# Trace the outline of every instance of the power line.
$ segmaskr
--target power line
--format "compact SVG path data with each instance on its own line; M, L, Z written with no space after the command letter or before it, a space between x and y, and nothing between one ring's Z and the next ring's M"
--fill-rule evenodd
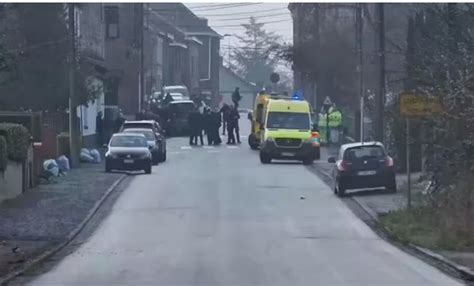
M227 6L218 7L204 8L196 9L199 10L195 12L198 12L205 11L218 10L232 8L242 7L256 5L263 4L261 3L248 3L244 4L235 4ZM195 9L190 9L193 10L197 10Z
M246 14L251 15L257 13L263 13L277 11L282 11L284 10L289 11L285 8L275 8L273 9L262 10L256 11L238 12L234 13L230 13L214 14L204 14L201 16L206 17L214 17L227 16L240 15L244 15Z
M219 4L211 5L193 6L186 6L190 9L205 9L209 8L224 7L229 7L242 5L253 4L262 4L260 3L228 3L224 4Z
M210 27L215 28L220 28L237 27L243 27L241 26L246 24L237 24L235 25L213 25ZM269 24L274 23L287 22L293 20L291 19L285 19L281 20L271 21L265 22L261 22L258 24Z
M271 14L260 16L250 16L234 18L218 19L212 20L214 19L210 19L210 21L215 21L219 22L224 21L230 21L239 20L248 19L251 17L255 18L256 19L260 19L266 17L282 16L285 15L290 16L290 14L288 11L287 13L283 13Z

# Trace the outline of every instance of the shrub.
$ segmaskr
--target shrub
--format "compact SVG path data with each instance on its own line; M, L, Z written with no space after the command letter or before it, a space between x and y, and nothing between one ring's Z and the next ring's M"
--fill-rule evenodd
M7 147L6 140L4 136L0 136L0 171L5 171L6 167L7 167Z
M28 148L30 144L30 135L27 129L23 126L19 124L9 123L0 123L0 134L6 137L7 155L8 159L20 162L26 159L27 157Z

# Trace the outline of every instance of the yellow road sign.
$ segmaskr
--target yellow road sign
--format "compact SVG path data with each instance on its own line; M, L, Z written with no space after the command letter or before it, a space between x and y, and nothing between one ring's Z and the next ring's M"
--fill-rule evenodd
M438 99L433 97L429 97L429 96L412 93L407 92L400 94L400 114L403 116L432 116L441 113L442 109Z

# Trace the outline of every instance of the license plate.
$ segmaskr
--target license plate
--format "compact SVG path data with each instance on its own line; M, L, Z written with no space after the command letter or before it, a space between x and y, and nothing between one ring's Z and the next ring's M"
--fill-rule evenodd
M375 170L371 170L369 171L359 171L358 174L359 175L363 176L374 175L376 174L376 171Z
M134 162L134 160L132 159L124 159L124 163L129 164L135 163Z
M295 154L291 152L282 152L282 154L281 152L282 156L294 156Z

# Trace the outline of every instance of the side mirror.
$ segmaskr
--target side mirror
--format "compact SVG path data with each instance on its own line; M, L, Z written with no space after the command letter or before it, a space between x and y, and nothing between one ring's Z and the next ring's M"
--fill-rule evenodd
M329 157L328 159L328 163L336 163L336 158L334 157Z

